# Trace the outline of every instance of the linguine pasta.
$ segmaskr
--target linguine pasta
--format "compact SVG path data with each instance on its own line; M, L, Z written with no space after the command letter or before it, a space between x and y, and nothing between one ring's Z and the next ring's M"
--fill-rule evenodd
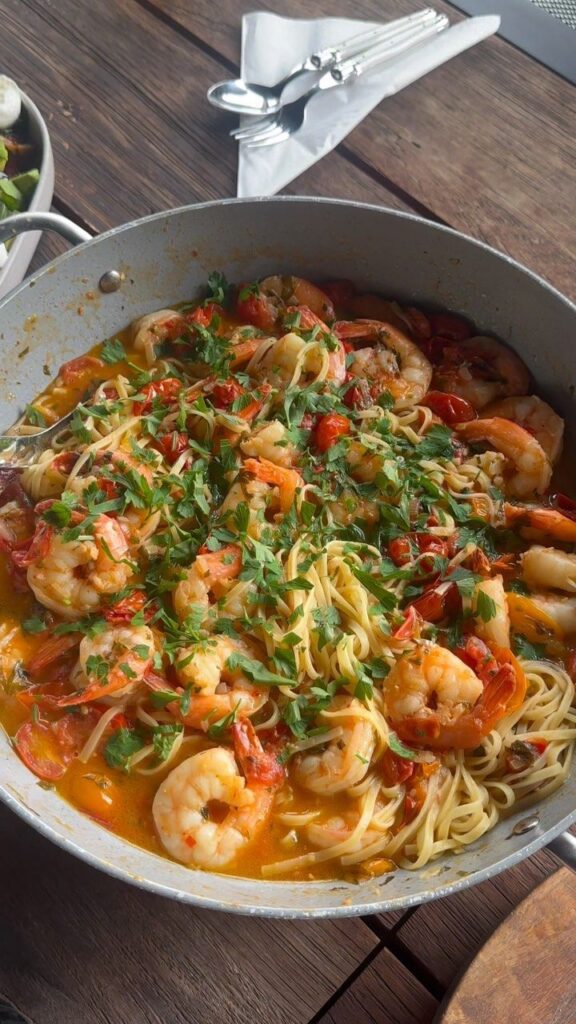
M478 840L505 815L549 796L569 773L576 730L573 641L576 630L576 505L563 495L550 496L553 465L560 455L563 423L550 407L530 393L529 375L517 356L494 338L475 337L466 321L449 313L429 314L359 293L346 281L322 289L295 277L276 277L235 289L213 274L204 300L143 317L123 333L62 368L56 381L31 405L12 433L33 434L79 404L72 421L27 465L4 476L0 501L0 718L24 764L68 800L125 838L197 868L268 878L366 877L397 869L419 869Z

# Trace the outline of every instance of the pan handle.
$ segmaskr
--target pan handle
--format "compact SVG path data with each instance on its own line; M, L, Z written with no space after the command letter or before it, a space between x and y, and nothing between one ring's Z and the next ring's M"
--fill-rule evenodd
M547 844L547 848L560 858L566 865L576 871L576 837L567 831L559 835L549 843Z
M30 212L17 214L0 221L0 243L5 241L23 232L31 231L54 230L74 245L77 245L92 239L92 235L62 215L55 213Z

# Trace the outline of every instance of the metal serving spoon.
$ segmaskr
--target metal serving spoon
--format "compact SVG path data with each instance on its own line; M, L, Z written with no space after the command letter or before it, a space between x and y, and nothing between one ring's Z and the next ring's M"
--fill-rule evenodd
M0 435L0 467L7 466L15 467L19 465L23 465L40 451L48 447L53 438L65 427L70 423L78 407L76 406L70 412L49 427L30 435ZM2 458L5 454L10 454L10 458Z
M338 44L313 53L301 63L287 76L275 85L270 87L247 82L240 78L217 83L208 89L207 98L211 104L225 110L239 114L260 115L277 112L286 100L293 101L299 98L301 91L309 87L311 79L310 73L326 70L343 60L351 58L370 46L394 39L414 27L425 25L436 17L437 12L431 8L426 8L418 13L394 20L380 30L372 28L362 32ZM302 90L289 88L301 78Z

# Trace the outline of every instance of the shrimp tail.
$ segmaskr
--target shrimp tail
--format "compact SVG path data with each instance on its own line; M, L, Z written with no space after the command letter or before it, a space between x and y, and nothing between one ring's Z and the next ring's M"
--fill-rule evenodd
M244 719L232 725L232 732L235 754L249 785L276 788L282 785L285 779L285 771L283 767L275 756L265 751L256 733L253 725L249 719Z

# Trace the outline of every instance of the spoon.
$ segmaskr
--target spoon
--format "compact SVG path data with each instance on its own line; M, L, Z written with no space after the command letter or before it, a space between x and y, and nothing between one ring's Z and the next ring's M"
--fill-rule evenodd
M416 26L424 25L436 18L436 11L431 8L427 8L417 13L395 20L379 30L370 28L342 42L313 53L295 68L284 78L273 86L266 86L255 83L246 82L241 78L219 82L209 88L207 98L212 105L238 114L261 115L276 112L287 101L293 102L301 96L311 84L311 73L322 71L333 66L343 59L349 59L370 45L380 44L387 40L394 40ZM289 87L298 81L298 90ZM286 89L290 96L283 96Z
M78 405L67 414L49 427L30 435L0 435L0 453L8 453L12 458L8 459L0 458L0 467L16 465L11 456L17 456L23 451L28 459L48 446L56 434L70 423L78 407ZM23 464L21 460L16 464Z

